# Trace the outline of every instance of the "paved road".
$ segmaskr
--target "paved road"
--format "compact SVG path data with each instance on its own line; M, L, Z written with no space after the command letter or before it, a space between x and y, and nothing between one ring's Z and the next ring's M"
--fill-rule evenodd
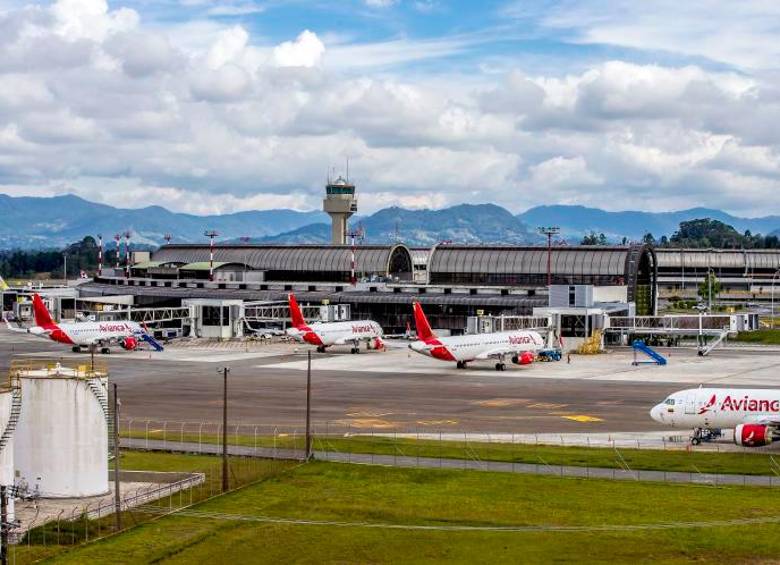
M380 465L409 468L430 468L475 470L564 477L651 482L663 482L728 486L780 487L780 478L773 476L765 476L629 470L587 467L519 463L456 459L445 459L396 455L361 454L326 451L314 451L314 459L344 463ZM122 439L122 445L127 448L192 453L221 454L221 445L190 442L173 442L158 440ZM228 445L229 455L300 460L305 456L301 450L259 448Z

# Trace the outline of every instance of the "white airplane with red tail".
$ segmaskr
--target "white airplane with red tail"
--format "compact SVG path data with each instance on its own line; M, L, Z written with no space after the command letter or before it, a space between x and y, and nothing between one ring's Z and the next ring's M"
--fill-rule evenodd
M438 338L433 332L420 304L415 302L413 308L418 340L409 344L409 348L418 353L444 361L456 362L457 368L464 370L469 362L496 359L495 369L502 372L506 367L506 359L517 365L529 365L535 360L536 352L544 348L544 341L538 332L523 330Z
M163 347L138 323L130 321L63 323L58 324L54 322L49 312L38 294L33 294L33 312L36 325L29 328L22 328L14 327L5 319L8 330L19 333L25 333L40 337L46 338L59 343L71 345L74 352L78 352L83 348L99 348L102 353L110 353L109 345L115 343L126 350L133 350L137 349L141 341L145 341L157 351L163 351Z
M324 352L328 347L350 345L352 354L360 353L360 343L365 342L368 349L384 349L383 331L380 325L374 321L368 320L345 322L318 322L307 324L293 293L288 296L292 327L286 330L286 334L298 341L308 343L317 347L317 351Z
M698 388L681 390L672 394L651 409L650 416L659 423L673 426L694 428L691 442L695 445L719 437L722 429L734 429L734 442L738 445L746 447L756 447L768 445L773 441L780 438L780 389L738 389L716 388Z

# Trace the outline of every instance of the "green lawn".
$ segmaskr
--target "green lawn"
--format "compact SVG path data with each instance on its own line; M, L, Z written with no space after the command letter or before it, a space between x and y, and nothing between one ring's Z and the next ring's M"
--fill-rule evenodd
M191 500L197 502L219 495L221 491L221 461L218 457L135 451L123 451L121 462L123 469L134 470L196 472L205 473L204 483L193 489L191 493L173 494L170 501L167 496L153 504L164 506L186 504ZM99 520L68 522L62 521L58 529L54 522L35 529L25 537L19 545L13 547L14 563L33 563L47 556L59 554L70 544L79 544L85 540L109 534L113 531L114 517L110 516ZM272 477L296 466L296 462L230 457L230 488L236 488ZM122 513L125 527L149 520L154 516L133 511ZM63 546L52 545L57 539Z
M634 563L638 562L695 563L774 562L780 553L780 524L762 524L624 531L607 529L616 526L771 517L780 517L776 492L753 488L725 488L556 478L467 471L401 469L316 462L278 474L260 483L195 506L194 510L210 517L169 516L142 525L126 533L72 550L48 561L54 563L163 563L167 564L326 563L412 563L435 562L464 563ZM472 526L537 526L541 531L510 532L391 529L387 525ZM257 520L263 517L338 522L342 525L273 524ZM605 531L548 531L549 526L607 527ZM378 528L358 527L356 523L384 525Z
M314 436L314 450L351 453L430 457L539 464L622 468L625 463L633 470L650 470L764 475L780 474L780 451L775 457L765 452L731 452L717 453L698 451L694 448L687 452L682 444L668 444L675 449L659 450L571 447L502 443L424 440L364 435L349 436ZM228 442L233 445L305 449L302 436L285 436L281 437L240 435L230 434ZM177 442L181 439L186 442L221 443L220 437L213 434L190 434L185 432L183 436L168 433L168 440ZM163 439L162 431L149 431L149 439ZM145 437L145 432L135 432L132 437ZM123 437L131 435L123 431Z
M749 343L768 345L780 345L780 329L766 329L749 332L740 332L735 339L735 341Z

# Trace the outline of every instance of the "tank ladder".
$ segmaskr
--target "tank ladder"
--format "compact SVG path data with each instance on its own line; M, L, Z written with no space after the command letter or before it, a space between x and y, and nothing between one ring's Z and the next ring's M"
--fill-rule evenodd
M111 416L109 405L108 392L106 388L99 379L89 379L86 381L90 390L98 401L106 421L108 436L109 459L113 457L114 453L113 436L114 438L113 427L113 419Z
M21 415L22 405L22 397L21 388L18 384L12 387L12 400L11 409L8 421L0 437L0 453L3 450L13 436L14 433Z

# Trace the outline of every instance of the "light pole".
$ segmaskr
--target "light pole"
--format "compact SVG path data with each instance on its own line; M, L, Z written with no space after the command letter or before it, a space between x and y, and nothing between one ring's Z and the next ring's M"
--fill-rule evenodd
M217 373L223 375L223 411L222 434L222 489L223 493L229 491L228 458L227 435L227 376L230 371L230 367L222 367L217 369Z
M205 230L204 235L210 239L210 258L209 277L209 281L213 282L214 278L213 270L214 256L214 242L215 238L219 236L218 232L214 230Z
M708 267L707 273L708 303L708 314L712 314L712 283L713 271L711 267Z
M773 275L771 287L771 325L773 330L775 326L775 316L774 297L775 283L777 278L780 274L780 268L779 266Z
M67 287L67 253L63 253L63 258L64 262L63 267L63 272L64 286Z
M551 265L552 241L552 236L560 233L560 228L557 226L551 226L547 227L541 227L537 228L539 233L547 237L547 287L551 286L552 282Z
M248 259L248 254L249 250L248 245L251 241L251 237L247 236L241 236L240 241L246 246L245 250L244 275L245 280L246 278L247 267Z

